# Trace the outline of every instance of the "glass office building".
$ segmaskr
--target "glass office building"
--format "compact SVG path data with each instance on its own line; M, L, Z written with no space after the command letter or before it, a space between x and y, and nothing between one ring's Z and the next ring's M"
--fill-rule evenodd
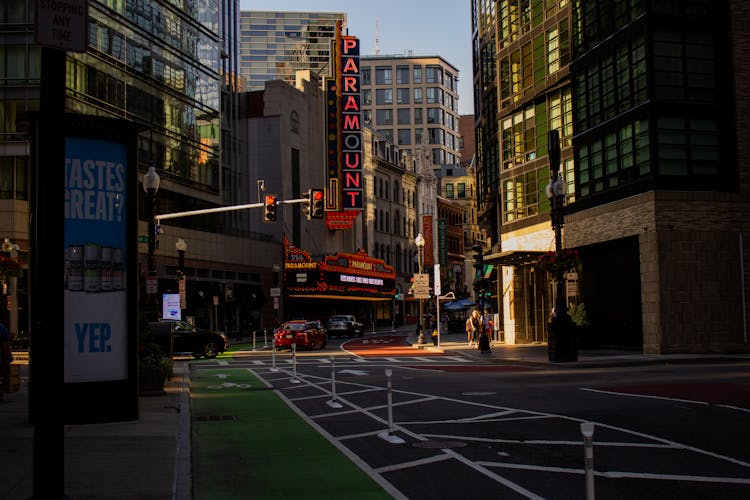
M336 33L336 23L341 21L342 31L346 35L346 13L305 12L278 12L240 11L239 62L240 73L247 85L247 90L263 90L266 81L275 80L283 80L291 85L295 85L295 73L299 70L310 70L324 81L324 77L331 77L331 43Z

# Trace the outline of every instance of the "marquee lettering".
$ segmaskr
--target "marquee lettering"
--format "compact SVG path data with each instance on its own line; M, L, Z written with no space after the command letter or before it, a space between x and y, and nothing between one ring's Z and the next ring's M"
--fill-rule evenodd
M342 72L347 73L359 73L358 67L356 63L356 58L346 58L343 65ZM345 86L344 92L347 91ZM358 91L355 88L354 92Z
M357 152L344 152L344 164L345 168L350 169L359 169L361 166L361 154Z
M344 54L349 54L351 51L359 46L358 39L354 38L346 38L344 39L343 40L343 50ZM358 49L356 52L357 52L358 55Z
M357 188L361 187L361 172L357 171L351 172L353 171L346 171L344 175L344 183L346 187L355 187Z
M353 111L357 112L360 111L360 106L358 100L355 96L345 96L345 99L343 109L346 112ZM345 116L345 130L346 128L346 118L349 116Z
M350 130L357 131L361 130L360 121L360 114L349 114L344 116L343 117L343 130Z

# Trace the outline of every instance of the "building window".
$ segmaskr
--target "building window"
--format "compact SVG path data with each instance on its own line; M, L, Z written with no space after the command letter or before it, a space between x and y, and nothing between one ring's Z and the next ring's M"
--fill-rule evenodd
M14 156L0 156L0 199L6 199L29 200L29 191L27 183L28 175L28 160L26 157Z
M425 70L426 74L426 83L443 84L443 76L442 67L435 65L428 65Z
M373 104L372 103L372 91L369 89L363 89L362 92L362 96L363 104L368 106Z
M422 124L423 122L423 108L415 108L414 111L414 123L417 124Z
M409 104L410 102L410 89L408 88L398 88L397 91L397 103L400 104Z
M414 103L417 104L421 104L423 101L422 92L422 88L414 88Z
M411 110L408 108L397 108L397 116L398 124L405 125L403 124L410 125L411 123Z
M445 186L445 194L446 198L454 198L454 185L451 183L447 183Z
M443 119L443 110L440 108L427 108L427 124L435 124L442 125L444 124Z
M544 192L549 179L549 168L545 166L537 170L533 170L523 174L507 179L503 183L503 221L509 222L533 216L549 211L549 203Z
M393 109L376 109L376 125L380 126L381 125L393 125Z
M422 82L422 67L420 66L414 66L413 70L414 82L416 84L421 84Z
M397 84L410 84L410 67L402 65L401 66L397 66L396 70L397 76Z
M361 76L362 80L361 84L364 85L371 85L371 68L367 67L361 69Z
M442 90L436 87L428 87L426 90L426 102L429 104L442 104Z
M392 69L389 67L376 67L376 85L392 85Z
M464 183L458 183L457 186L458 195L457 195L459 199L465 199L466 197L466 184Z
M376 104L379 105L393 104L393 89L376 89Z
M398 145L411 145L411 129L399 129L398 132Z

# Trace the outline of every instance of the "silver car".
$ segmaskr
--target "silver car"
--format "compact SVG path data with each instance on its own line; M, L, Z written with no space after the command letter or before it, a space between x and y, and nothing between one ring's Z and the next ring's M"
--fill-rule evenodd
M337 315L329 317L326 328L329 337L337 336L358 337L362 337L364 329L362 323L357 322L356 318L352 315Z

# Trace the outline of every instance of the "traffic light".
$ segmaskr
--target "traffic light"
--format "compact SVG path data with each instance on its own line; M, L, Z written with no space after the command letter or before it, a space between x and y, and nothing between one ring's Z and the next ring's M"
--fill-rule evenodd
M302 206L302 212L309 221L311 218L312 195L311 189L306 192L302 195L307 198L303 201Z
M276 222L277 218L277 199L276 195L272 194L266 194L264 198L263 218L263 222Z
M476 253L473 257L474 262L472 266L476 269L475 276L479 276L483 271L484 264L483 257L483 247L479 244L472 246L472 250Z
M309 219L322 219L324 216L324 190L320 189L309 189L309 203L310 207L309 212Z

